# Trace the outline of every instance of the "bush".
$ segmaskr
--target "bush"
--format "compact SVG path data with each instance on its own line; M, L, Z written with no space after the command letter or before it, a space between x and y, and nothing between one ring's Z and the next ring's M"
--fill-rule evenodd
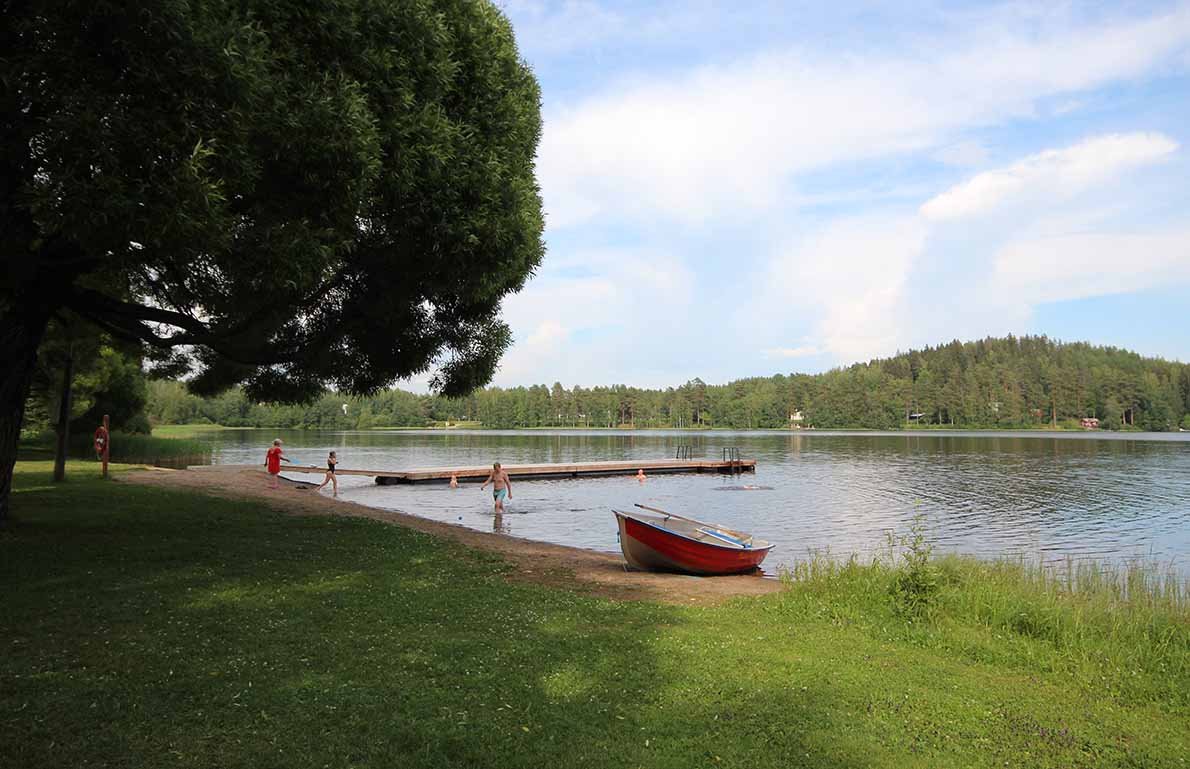
M909 534L898 536L890 535L890 549L895 551L899 549L903 564L895 573L890 588L894 612L908 619L914 619L929 615L936 604L939 591L939 581L938 572L930 562L932 547L926 542L924 516L918 515L913 519Z
M124 424L122 428L125 433L143 435L147 435L151 434L151 425L146 415L142 412L138 412L127 420Z

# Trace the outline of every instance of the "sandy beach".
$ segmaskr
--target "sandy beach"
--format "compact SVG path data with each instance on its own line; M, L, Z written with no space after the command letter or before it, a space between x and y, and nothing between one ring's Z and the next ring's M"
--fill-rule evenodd
M206 466L177 470L154 468L118 474L116 478L122 482L189 490L219 496L263 502L275 510L294 515L323 515L360 517L417 530L501 555L516 567L509 579L566 588L616 600L644 600L687 605L712 605L733 597L763 595L781 590L778 580L753 576L699 577L629 571L619 554L611 554L512 537L425 519L415 515L372 508L283 482L278 490L269 489L267 476L262 469L233 466Z

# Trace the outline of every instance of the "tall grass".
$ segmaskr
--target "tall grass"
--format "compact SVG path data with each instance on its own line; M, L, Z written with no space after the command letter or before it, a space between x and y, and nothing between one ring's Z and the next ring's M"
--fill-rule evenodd
M193 464L209 464L211 453L211 444L195 440L175 438L168 438L139 434L113 433L111 442L110 455L111 461L133 464L145 464L169 467L182 467ZM72 440L71 452L76 456L94 458L95 454L89 436L82 436L84 440L76 442Z
M202 441L113 432L109 456L112 462L154 465L168 467L183 467L188 465L209 463L211 455L211 445ZM21 448L26 455L52 459L57 437L51 432L46 432L23 442ZM71 458L96 460L93 444L93 437L88 434L77 434L70 437L67 454Z
M257 428L231 428L220 425L210 424L181 424L177 425L157 425L153 427L153 437L173 439L185 439L232 429L259 429Z
M1068 560L1056 568L1023 559L988 561L953 556L939 560L938 567L945 587L942 602L946 616L955 621L1011 634L1012 638L1033 639L1054 650L1056 663L1086 677L1097 677L1117 691L1146 699L1167 694L1182 705L1190 704L1190 584L1170 568L1137 560L1123 565Z
M1069 559L1056 566L1022 558L983 559L952 555L930 560L939 586L927 612L906 613L900 599L910 570L921 566L891 550L864 562L855 557L842 560L815 552L780 575L788 587L784 608L797 614L825 617L836 623L866 625L874 633L900 636L930 647L944 648L981 661L1050 671L1063 670L1099 692L1129 700L1190 708L1190 582L1170 566L1141 561L1117 565Z

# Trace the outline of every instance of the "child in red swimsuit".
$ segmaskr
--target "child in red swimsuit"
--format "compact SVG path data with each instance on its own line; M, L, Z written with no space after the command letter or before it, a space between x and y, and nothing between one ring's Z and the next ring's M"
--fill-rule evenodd
M266 454L266 466L267 470L270 475L270 488L275 489L279 488L278 479L281 467L281 460L290 461L283 455L281 446L282 442L280 439L275 439L272 446Z

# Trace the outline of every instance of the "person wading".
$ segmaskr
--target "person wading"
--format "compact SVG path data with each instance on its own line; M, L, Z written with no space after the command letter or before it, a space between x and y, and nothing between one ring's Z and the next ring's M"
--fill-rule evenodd
M494 510L496 514L504 513L504 499L512 500L511 483L510 478L507 472L503 470L500 462L494 462L492 471L481 486L481 490L485 489L488 483L493 483Z
M329 483L333 484L333 496L337 497L338 486L336 472L336 467L338 463L337 455L335 451L330 451L327 460L327 470L322 484L317 487L319 491Z

